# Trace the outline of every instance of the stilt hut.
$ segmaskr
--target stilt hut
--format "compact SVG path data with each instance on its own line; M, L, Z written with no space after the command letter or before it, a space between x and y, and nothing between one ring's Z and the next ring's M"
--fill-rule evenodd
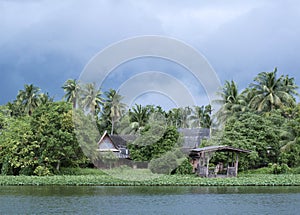
M193 168L195 173L202 177L216 177L220 171L221 172L226 171L226 172L225 176L230 177L235 176L233 177L237 176L238 170L239 153L249 153L252 151L232 147L228 146L206 146L208 147L198 148L192 149L190 152L190 157L192 158L192 162ZM210 169L210 165L209 164L210 160L215 152L227 152L227 166L226 164L225 168L223 163L219 163L213 168L215 169Z

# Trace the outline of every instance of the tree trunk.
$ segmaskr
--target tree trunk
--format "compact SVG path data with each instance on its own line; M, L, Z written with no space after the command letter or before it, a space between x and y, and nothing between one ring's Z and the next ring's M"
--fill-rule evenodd
M112 120L112 126L111 131L111 135L113 135L114 129L114 120Z
M60 159L57 163L56 168L57 172L58 171L60 170L60 166L61 162Z

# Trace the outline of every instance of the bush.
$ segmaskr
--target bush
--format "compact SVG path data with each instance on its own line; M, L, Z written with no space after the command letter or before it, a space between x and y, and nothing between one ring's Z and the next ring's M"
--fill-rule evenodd
M34 171L35 170L31 167L24 167L20 169L19 174L20 175L29 175L27 176L32 175L33 175Z
M292 173L296 174L300 174L300 166L298 167L296 167L292 169Z
M281 174L290 173L291 171L291 170L288 166L287 164L278 164L274 163L276 164L271 165L272 173L275 174ZM270 164L269 165L270 167Z
M39 166L35 168L34 173L35 175L42 176L46 176L51 175L51 173L49 169L47 167L43 166Z
M176 156L175 154L171 152L167 152L166 154L158 158L154 159L151 160L149 164L149 169L150 169L152 173L163 174L170 174L172 170L176 168L177 165Z
M183 162L177 167L175 172L176 174L185 175L192 174L193 172L193 168L188 158L185 158Z

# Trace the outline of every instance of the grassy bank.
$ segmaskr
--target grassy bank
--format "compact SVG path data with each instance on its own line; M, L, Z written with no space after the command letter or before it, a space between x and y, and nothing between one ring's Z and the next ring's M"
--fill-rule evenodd
M191 175L187 176L175 175L157 175L149 173L148 170L141 170L137 171L127 170L122 170L122 172L111 171L106 173L98 172L95 174L91 170L90 174L74 175L65 175L45 176L41 177L37 176L0 176L0 185L5 186L14 185L66 185L89 186L300 186L300 174L284 174L280 175L264 174L242 174L236 178L202 178Z

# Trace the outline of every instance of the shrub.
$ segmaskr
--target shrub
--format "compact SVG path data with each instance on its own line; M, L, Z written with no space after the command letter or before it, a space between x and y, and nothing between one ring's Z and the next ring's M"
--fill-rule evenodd
M193 172L193 168L188 158L185 158L181 164L177 167L175 172L176 174L185 175L192 174Z
M46 167L44 166L39 166L35 168L34 173L35 175L42 176L47 176L51 174L50 170Z
M292 172L295 174L300 174L300 166L298 167L296 167L292 169Z
M291 171L291 170L288 166L287 164L275 164L277 163L273 164L271 167L273 175L274 174L281 174L290 173Z
M177 164L176 157L173 152L167 152L166 154L158 158L154 159L151 160L149 164L149 169L150 169L152 173L163 174L170 174L172 170L176 168Z

